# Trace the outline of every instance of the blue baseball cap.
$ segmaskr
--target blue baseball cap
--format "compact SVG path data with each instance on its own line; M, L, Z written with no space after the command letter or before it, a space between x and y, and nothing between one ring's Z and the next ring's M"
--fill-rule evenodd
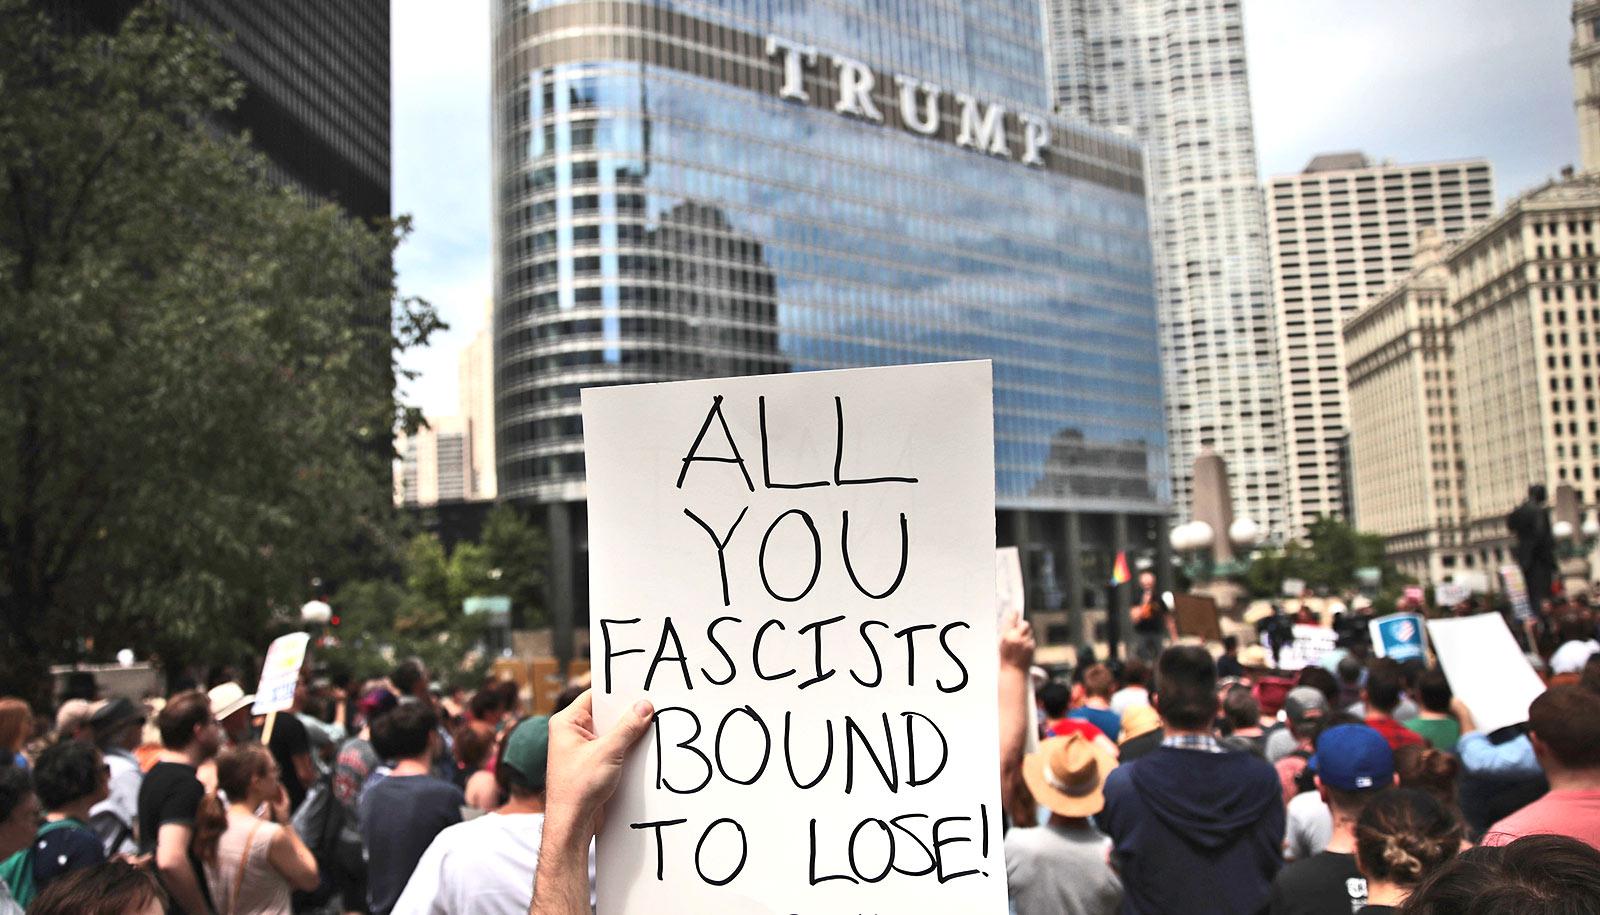
M1385 738L1376 730L1364 724L1338 725L1325 731L1317 741L1315 754L1307 763L1326 786L1339 790L1360 791L1387 786L1393 783L1395 768L1393 752Z

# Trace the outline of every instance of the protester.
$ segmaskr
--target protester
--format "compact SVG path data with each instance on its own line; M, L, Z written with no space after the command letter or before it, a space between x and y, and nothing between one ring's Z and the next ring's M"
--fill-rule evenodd
M588 915L591 911L588 888L590 851L600 810L617 788L626 752L646 733L655 711L648 700L638 701L602 734L593 719L593 690L584 692L571 706L551 718L546 784L546 809L530 915Z
M1121 718L1133 706L1148 706L1150 702L1148 687L1150 669L1147 663L1136 658L1126 662L1119 681L1123 684L1110 698L1110 709Z
M1395 751L1396 774L1401 787L1422 791L1430 795L1454 816L1463 820L1458 797L1458 785L1461 766L1459 759L1450 753L1429 747L1410 745Z
M1463 766L1460 793L1461 807L1472 837L1479 837L1494 823L1509 816L1545 794L1549 786L1527 733L1505 728L1491 735L1480 730L1469 708L1456 696L1451 704L1463 732L1455 750Z
M1095 664L1084 671L1083 679L1084 697L1083 704L1069 713L1067 717L1092 723L1111 741L1115 742L1120 732L1120 714L1113 712L1110 707L1110 699L1115 687L1115 677L1104 664Z
M197 767L217 754L222 742L222 730L212 713L207 695L195 689L174 695L164 706L156 719L162 746L156 762L147 772L140 787L137 808L139 852L153 855L160 881L176 910L191 915L205 915L212 910L198 861L192 854L191 848L197 809L206 791L196 774Z
M1238 637L1232 635L1227 635L1222 640L1222 654L1217 660L1217 668L1219 679L1238 678L1244 675L1245 669L1238 659L1239 647Z
M16 902L26 909L37 893L62 875L104 862L106 855L101 839L88 825L89 810L108 795L107 770L98 749L77 740L66 740L48 747L38 757L33 774L34 790L46 814L28 848L0 861L0 878L7 883Z
M194 844L203 866L209 892L221 912L231 915L290 915L292 888L308 892L319 886L317 863L294 829L287 827L290 813L287 791L280 781L278 765L270 751L256 742L227 748L216 757L218 788L202 801L196 822ZM257 815L265 809L268 819Z
M1104 777L1118 765L1116 759L1079 734L1047 739L1023 761L1022 774L1033 797L1051 812L1048 822L1038 827L1010 829L1004 839L1008 889L1015 915L1074 915L1116 912L1122 901L1122 883L1107 863L1112 842L1093 825L1090 818L1104 809Z
M1432 747L1447 752L1454 752L1461 733L1461 727L1451 710L1453 694L1447 679L1441 670L1432 667L1418 677L1418 691L1421 704L1421 709L1418 715L1403 722L1406 728L1423 737Z
M1175 619L1166 603L1165 596L1156 590L1157 582L1153 572L1147 570L1139 572L1138 581L1140 592L1140 600L1129 609L1134 633L1133 656L1145 661L1154 661L1160 652L1165 641L1177 642L1178 636Z
M1286 806L1286 832L1284 846L1284 856L1287 861L1304 860L1324 850L1332 837L1333 827L1332 811L1312 781L1307 781L1303 772L1300 782L1308 785L1307 789L1294 796ZM1326 717L1316 739L1324 732L1340 726L1364 724L1357 716L1342 712ZM1308 759L1308 769L1312 765Z
M369 780L384 763L371 741L373 724L397 706L397 697L385 687L368 690L357 703L357 717L361 725L356 735L345 742L336 755L332 778L332 794L341 807L342 821L337 851L333 858L334 879L341 892L345 912L365 912L367 905L367 868L364 843L360 830L360 795Z
M248 741L251 737L252 724L250 710L255 698L253 694L248 694L237 682L227 681L211 687L207 694L212 713L222 728L228 743L239 744Z
M1106 807L1097 822L1114 839L1114 861L1124 882L1127 909L1134 911L1251 912L1265 905L1272 880L1282 861L1279 851L1284 827L1284 812L1276 773L1265 762L1249 754L1224 752L1210 732L1217 710L1215 664L1203 647L1179 646L1167 649L1158 660L1154 704L1161 717L1165 735L1161 746L1142 758L1119 766L1105 781Z
M1265 746L1265 755L1268 762L1275 764L1292 753L1303 744L1304 738L1296 737L1294 731L1294 713L1298 712L1302 718L1312 715L1325 715L1336 706L1339 693L1337 682L1333 675L1319 667L1307 667L1300 671L1294 687L1286 694L1280 711L1283 722L1267 731ZM1288 697L1303 688L1311 692L1301 692L1292 707ZM1323 696L1321 703L1312 697L1312 693Z
M1397 912L1419 883L1457 855L1463 845L1463 826L1455 815L1425 792L1402 788L1385 793L1371 802L1361 815L1355 831L1356 860L1366 885L1367 906L1360 911L1369 915Z
M1532 747L1550 785L1549 793L1489 828L1482 843L1489 846L1505 845L1525 835L1546 834L1569 836L1600 850L1600 695L1580 685L1553 686L1531 703L1528 722Z
M312 759L311 735L299 716L305 696L304 681L296 685L289 709L275 714L266 745L279 766L281 782L288 795L291 813L299 808L318 775Z
M94 806L90 811L89 824L100 837L107 855L137 853L135 829L138 812L138 796L144 773L132 751L138 747L146 719L145 714L128 699L119 697L107 702L94 712L90 722L94 741L101 752L109 773L107 798Z
M31 738L34 730L34 715L28 703L21 699L13 697L2 697L0 701L0 761L6 761L23 770L29 769L29 761L22 750Z
M549 718L540 715L522 720L508 735L495 774L510 799L492 813L445 828L427 848L393 910L396 915L525 915L531 904L534 874L544 826L545 777L549 746Z
M1423 744L1423 737L1402 725L1395 717L1401 700L1402 688L1402 671L1399 665L1390 659L1375 659L1368 667L1362 693L1365 722L1384 736L1392 750L1410 744Z
M1248 752L1264 759L1265 736L1261 724L1260 704L1248 686L1234 684L1225 691L1222 702L1222 721L1226 729L1226 736L1220 741L1226 749Z
M1164 736L1159 715L1151 705L1136 705L1129 708L1122 718L1122 726L1119 741L1119 760L1124 761L1131 761L1146 755L1159 746Z
M1581 915L1600 912L1600 852L1585 843L1566 837L1540 835L1521 838L1505 846L1475 848L1458 855L1416 888L1401 911L1411 915Z
M38 799L34 793L30 777L26 770L12 764L0 764L0 860L4 860L28 847L36 831L40 810ZM0 915L22 915L22 909L13 898L9 886L4 880L0 880Z
M95 708L94 703L86 699L75 698L64 700L57 709L52 737L53 742L76 740L91 741L90 719Z
M1265 741L1265 755L1278 773L1286 806L1298 794L1306 790L1302 785L1302 778L1314 749L1314 740L1321 731L1328 707L1326 698L1314 688L1297 686L1286 695L1283 708L1287 725L1268 734ZM1287 735L1292 742L1288 751L1273 759L1273 746L1279 734Z
M999 633L997 682L1000 789L1003 811L1014 825L1028 827L1035 825L1039 816L1037 803L1028 790L1021 772L1025 747L1028 742L1029 729L1038 727L1027 702L1028 687L1033 678L1032 662L1036 645L1030 624L1016 612L1010 612L1001 622Z
M492 810L500 805L500 790L491 762L496 746L496 734L493 726L485 722L469 720L456 730L455 749L456 767L452 783L463 790L467 806L480 810Z
M1274 915L1348 915L1367 902L1367 887L1356 862L1357 821L1374 798L1395 784L1394 758L1386 740L1372 728L1361 725L1343 725L1327 729L1317 740L1316 790L1333 815L1331 833L1324 849L1289 865L1274 879L1269 908Z
M113 859L102 864L74 872L52 883L34 902L29 911L30 915L162 915L167 904L167 898L153 872L125 861Z
M1045 715L1044 736L1064 736L1069 733L1077 733L1088 739L1105 741L1115 754L1115 746L1098 726L1086 718L1074 717L1070 714L1071 691L1066 685L1056 681L1051 681L1039 688L1037 696Z
M387 776L364 791L360 800L360 829L368 855L368 904L374 915L390 915L420 858L440 831L461 821L464 796L459 788L433 775L432 763L439 747L438 716L430 702L403 702L378 721L375 744L390 751L396 762Z

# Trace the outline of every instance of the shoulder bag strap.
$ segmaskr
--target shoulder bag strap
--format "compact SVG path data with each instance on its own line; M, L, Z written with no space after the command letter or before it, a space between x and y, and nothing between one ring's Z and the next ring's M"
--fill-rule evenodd
M242 887L242 882L255 835L263 822L260 818L256 818L250 829L240 856L239 864L230 896L228 908L228 915L234 915L237 910L237 900Z

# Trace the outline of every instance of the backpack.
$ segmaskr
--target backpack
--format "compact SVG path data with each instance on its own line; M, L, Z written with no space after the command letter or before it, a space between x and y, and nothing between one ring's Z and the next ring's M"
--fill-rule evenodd
M344 828L344 812L333 793L331 771L319 778L310 788L301 804L291 819L291 825L317 861L319 873L319 887L308 893L297 893L295 897L313 905L321 905L334 894L333 869L330 865L338 851L340 836Z
M25 848L15 853L0 863L0 879L6 883L15 902L25 910L39 893L34 874L34 855L40 838L53 831L69 828L82 828L86 825L70 817L55 821L46 822L39 827L32 842Z

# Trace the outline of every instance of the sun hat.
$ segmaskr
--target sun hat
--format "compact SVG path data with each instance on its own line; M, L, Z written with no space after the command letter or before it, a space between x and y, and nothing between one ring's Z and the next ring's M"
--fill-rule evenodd
M1157 729L1161 726L1159 714L1153 707L1147 704L1139 704L1128 707L1121 717L1121 729L1118 743L1123 743Z
M1074 733L1063 737L1051 738L1041 742L1038 751L1025 756L1022 768L1024 779L1036 801L1057 814L1067 817L1088 817L1104 809L1103 789L1106 776L1116 767L1116 759L1099 744Z
M254 702L254 696L246 693L238 683L229 680L212 688L207 692L211 713L216 720L222 721Z

